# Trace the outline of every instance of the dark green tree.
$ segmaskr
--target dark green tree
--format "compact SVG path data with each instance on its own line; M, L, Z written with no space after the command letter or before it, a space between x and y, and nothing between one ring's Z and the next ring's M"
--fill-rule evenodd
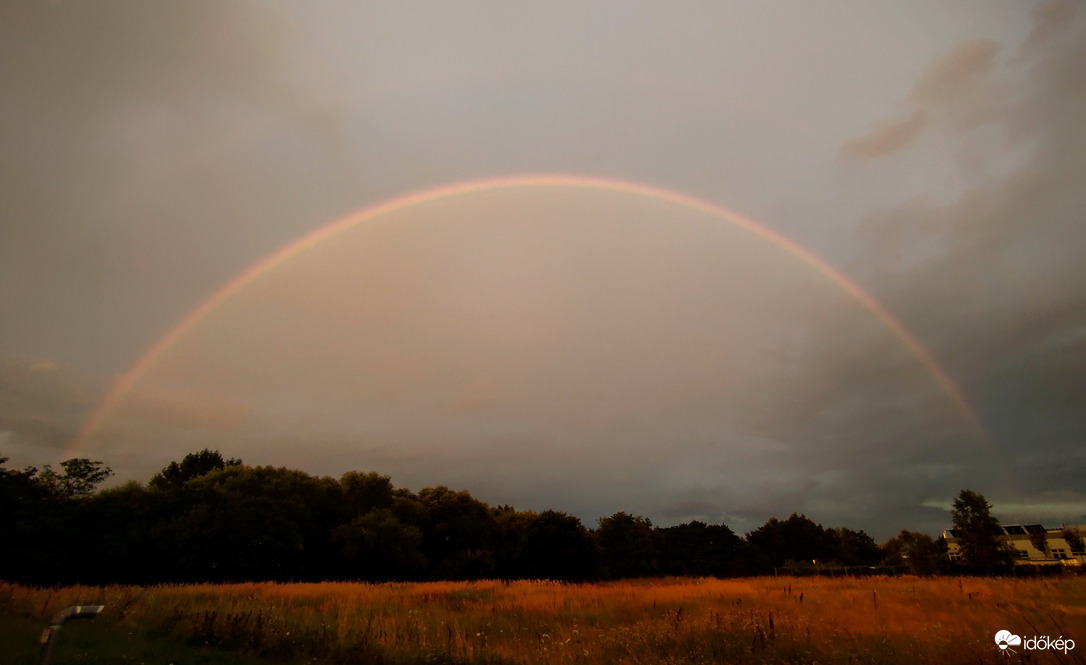
M343 500L345 509L351 518L379 509L387 509L392 506L394 495L394 490L389 476L370 472L366 473L351 471L343 475L340 480L340 484L343 490Z
M187 454L180 463L173 461L152 478L149 483L150 487L162 490L170 490L179 488L192 479L200 477L216 470L220 470L230 466L237 466L242 464L241 460L236 458L224 459L219 451L213 451L206 448L200 452Z
M494 556L496 563L496 574L503 579L516 579L526 577L519 568L519 563L518 557L522 555L527 529L539 515L532 511L519 511L508 505L502 505L491 509L497 525L497 533L494 543Z
M659 572L666 575L727 577L747 573L746 543L726 525L708 525L700 521L693 521L688 523L657 529Z
M390 509L395 517L401 522L419 529L424 534L430 530L430 515L426 505L420 500L416 494L405 488L398 488L393 491L393 497Z
M190 480L177 491L165 494L174 504L162 537L163 548L168 552L179 581L309 580L327 577L332 554L330 550L331 532L336 525L330 520L340 500L340 487L334 479L313 477L303 472L284 468L233 465Z
M844 527L829 530L831 540L835 542L837 552L829 557L846 566L876 566L882 557L878 546L873 539L862 530L856 531Z
M121 486L100 491L88 500L73 507L77 514L65 531L65 543L80 554L66 566L78 582L84 584L154 584L171 579L173 573L169 564L169 552L163 550L159 536L163 525L169 518L168 497L160 492L152 491L134 481Z
M423 551L430 565L431 576L437 579L475 579L494 576L496 569L496 562L493 556L494 543L497 527L494 517L486 504L475 499L467 491L455 491L443 486L422 489L418 494L418 501L425 507L428 517L428 524L424 532Z
M113 473L102 462L81 458L73 458L61 463L60 473L47 466L40 472L32 466L20 471L0 470L0 533L5 543L0 549L0 569L9 579L42 584L73 583L91 579L80 574L80 567L101 541L102 529L89 511L98 485Z
M62 473L57 473L47 464L36 479L57 496L66 499L84 499L92 495L100 483L113 475L113 471L101 462L83 458L72 458L61 463Z
M991 513L991 506L983 495L967 489L963 489L953 503L952 514L953 522L958 535L958 542L965 564L976 573L993 574L1007 570L1013 563L1012 553L999 538L1002 532L999 522Z
M602 570L604 576L611 579L652 576L657 573L658 563L652 524L648 519L640 516L633 516L624 512L618 512L608 517L600 518L596 535L600 550Z
M548 509L532 519L525 529L519 553L517 567L520 578L547 579L576 582L595 578L599 552L592 535L575 516Z
M426 560L422 553L422 533L415 527L400 522L388 507L367 512L336 528L332 534L333 542L339 546L339 554L344 567L345 576L351 579L361 579L372 581L415 580L422 576L426 566Z
M882 555L881 565L906 568L911 574L926 576L936 574L946 560L946 543L942 539L936 540L924 533L902 530L899 535L889 540L880 547Z
M21 471L3 468L8 458L0 458L0 537L2 544L0 549L0 575L9 580L27 583L49 583L51 572L58 568L56 549L50 545L61 529L59 508L60 500L38 480L36 468L29 467Z
M770 518L762 527L748 534L747 538L756 572L767 573L787 563L808 567L838 559L840 549L836 537L820 524L816 523L805 516L793 513L787 520L782 521L776 518Z
M0 508L4 508L0 514L0 519L10 518L18 512L21 507L45 499L45 489L37 478L37 469L33 467L28 467L22 471L3 468L9 458L0 458Z

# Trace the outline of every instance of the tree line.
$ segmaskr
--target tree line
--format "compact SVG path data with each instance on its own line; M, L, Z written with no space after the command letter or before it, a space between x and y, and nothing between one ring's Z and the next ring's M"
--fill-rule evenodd
M658 528L646 518L621 512L600 519L592 530L575 516L555 510L525 511L506 505L490 506L465 492L438 485L415 492L393 486L388 475L350 471L337 480L280 467L250 466L207 449L168 465L145 485L135 482L99 491L96 487L113 473L101 462L75 458L62 463L62 469L6 469L0 457L0 579L40 585L65 584L341 580L394 581L480 579L552 579L572 582L666 575L723 577L766 574L782 568L795 573L817 566L863 567L892 566L921 575L947 571L946 544L925 534L906 531L880 546L862 530L827 528L798 513L783 520L773 518L741 538L726 525L696 521ZM986 572L995 572L1003 562L985 560ZM986 550L979 540L969 555Z

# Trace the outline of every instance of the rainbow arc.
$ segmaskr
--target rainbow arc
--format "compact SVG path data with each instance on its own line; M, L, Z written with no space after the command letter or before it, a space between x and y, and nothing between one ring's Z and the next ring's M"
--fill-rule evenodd
M885 307L853 281L815 254L783 235L750 218L708 201L674 191L646 184L600 177L558 174L506 176L474 180L431 188L381 202L324 225L290 242L244 270L183 317L173 328L159 339L128 369L116 378L102 400L84 422L69 445L69 451L77 451L85 447L116 407L162 356L212 313L267 272L348 229L421 204L487 191L523 188L570 188L622 193L668 202L706 215L754 234L800 260L843 290L879 320L925 368L975 433L984 433L980 419L960 389L928 349Z

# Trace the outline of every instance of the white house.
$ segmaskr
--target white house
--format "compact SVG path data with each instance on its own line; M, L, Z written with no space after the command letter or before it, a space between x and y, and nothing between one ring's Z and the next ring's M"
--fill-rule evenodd
M1018 553L1014 563L1042 565L1086 565L1086 552L1081 549L1073 549L1063 536L1066 529L1082 539L1086 537L1086 525L1078 525L1055 528L1046 528L1038 523L1031 525L1004 525L999 539L1012 547ZM942 534L948 545L948 557L952 560L961 560L962 556L958 540L958 533L956 529L947 529ZM1044 535L1044 550L1038 549L1033 540L1039 540L1040 534Z

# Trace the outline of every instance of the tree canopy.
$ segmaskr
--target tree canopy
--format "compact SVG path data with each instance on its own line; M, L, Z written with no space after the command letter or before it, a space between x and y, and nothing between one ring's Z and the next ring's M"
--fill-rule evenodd
M902 530L899 535L891 539L881 546L882 565L904 568L914 575L933 575L945 566L947 545L942 539L936 540L924 533Z
M963 488L953 503L952 516L954 527L958 534L958 541L965 564L976 571L989 574L1005 570L1013 564L1011 553L998 538L1002 531L998 520L991 513L991 506L982 494Z
M723 576L769 573L782 567L797 572L836 567L864 568L882 564L906 568L916 574L932 574L945 564L945 543L907 530L879 548L867 534L844 527L828 528L801 514L771 519L741 538L726 525L695 521L657 528L647 518L620 511L599 519L597 529L588 529L577 516L553 510L521 511L506 505L492 507L465 492L438 485L415 492L394 487L388 475L351 471L336 479L281 467L250 466L206 448L167 465L145 485L135 482L100 491L96 488L113 473L101 462L78 458L61 463L61 470L7 469L0 457L0 569L9 580L37 584L340 580L513 579L542 578L575 581L666 575ZM971 571L990 573L1010 564L996 536L1000 528L983 496L965 489L955 502L953 516ZM1081 537L1069 530L1064 536L1073 551L1081 551Z
M187 482L216 470L224 469L228 466L236 466L241 464L241 460L233 458L224 459L221 453L206 448L199 452L186 455L181 462L172 462L164 468L150 480L149 485L155 488L165 490L178 488Z

